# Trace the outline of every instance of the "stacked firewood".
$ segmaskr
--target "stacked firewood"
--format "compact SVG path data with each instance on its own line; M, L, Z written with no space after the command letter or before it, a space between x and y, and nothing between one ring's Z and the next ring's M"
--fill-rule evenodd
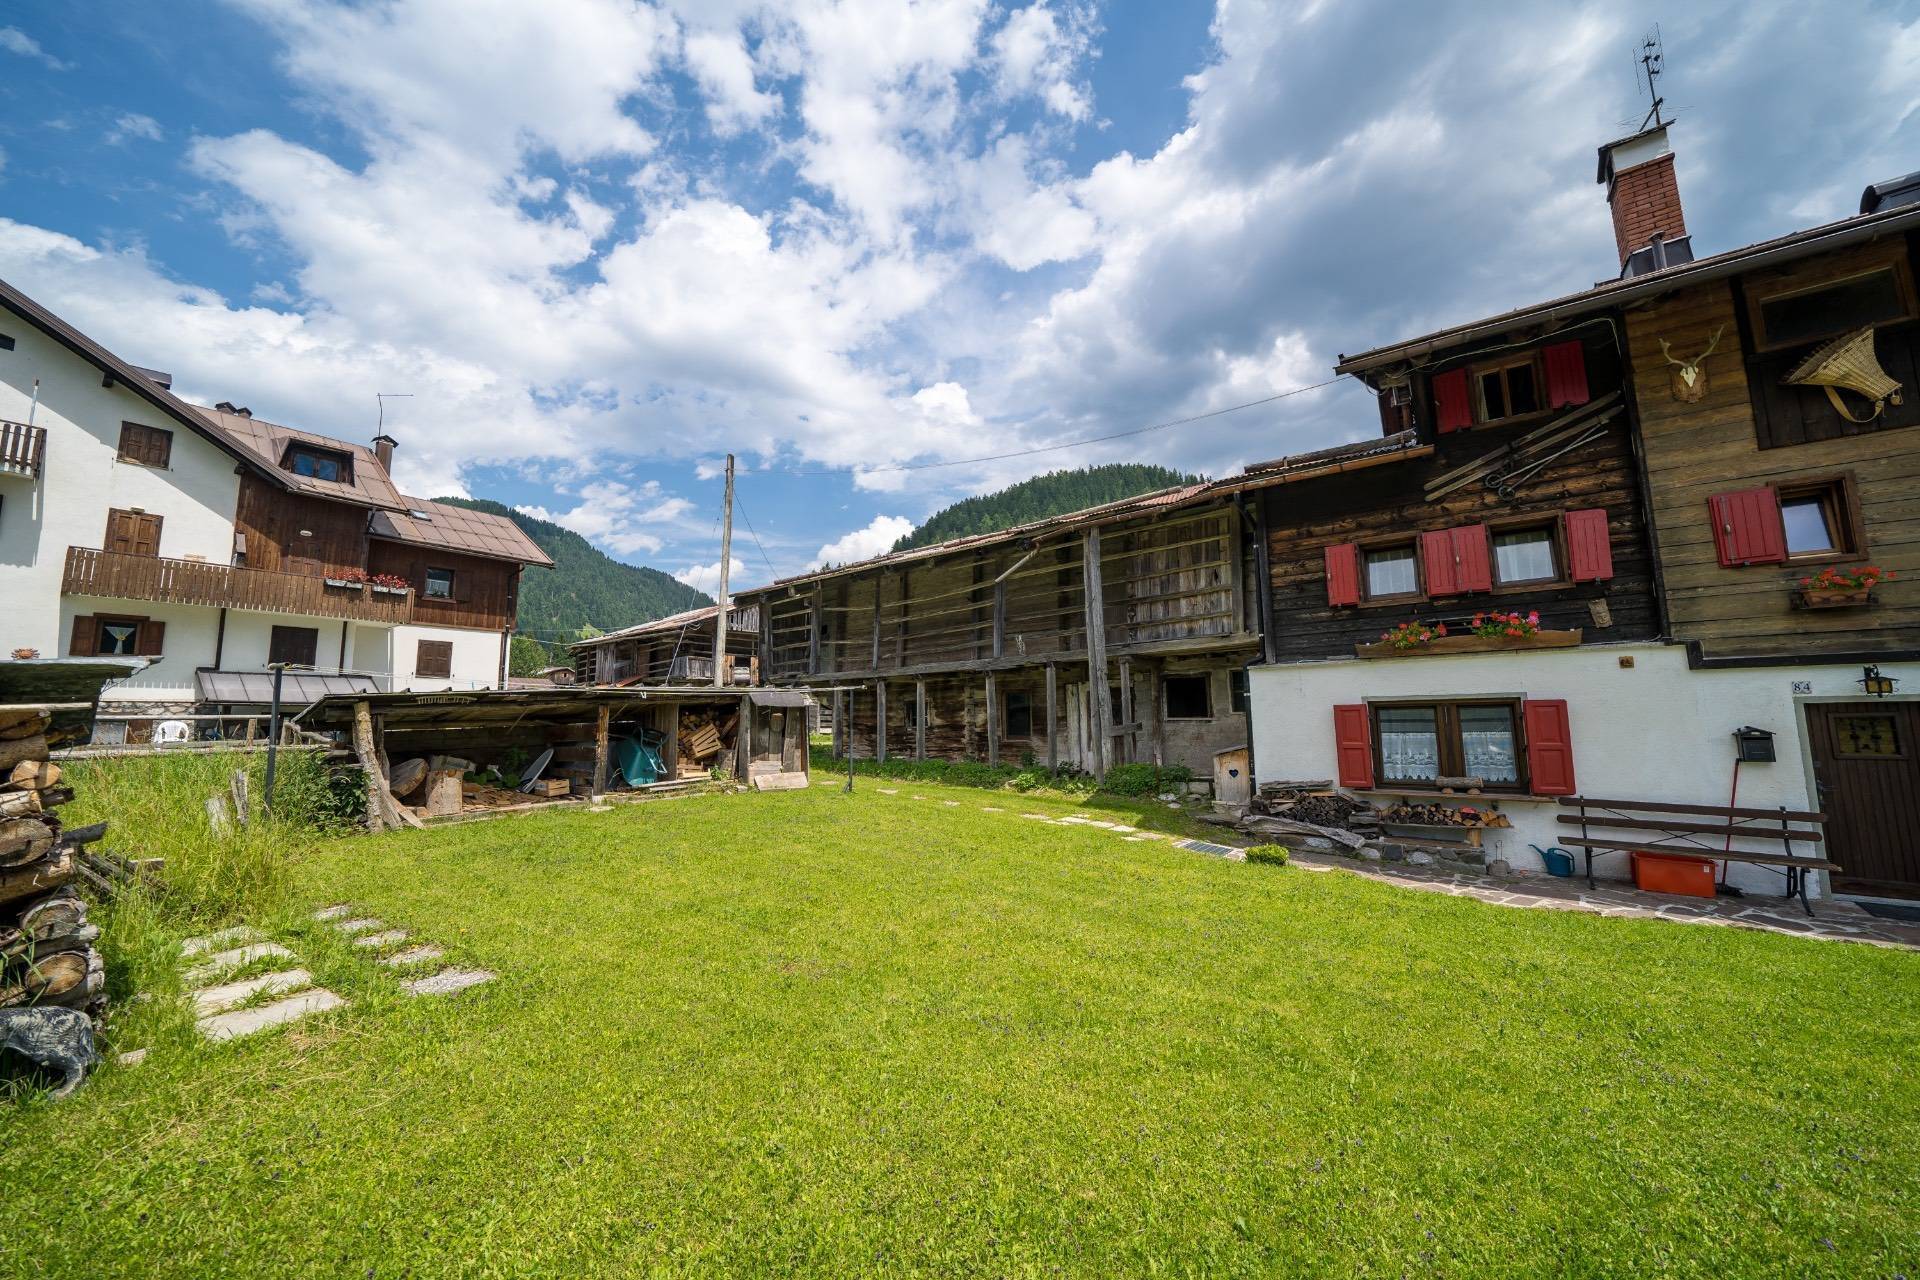
M132 868L88 852L85 846L103 837L105 824L79 829L63 828L56 809L74 798L70 787L63 785L61 768L49 760L49 714L36 707L0 707L0 1007L31 1004L82 1008L97 1017L104 1003L104 966L93 945L99 935L72 883L77 879L102 883Z
M679 729L679 749L683 774L693 765L697 772L704 772L726 752L732 749L739 724L738 711L723 714L689 709L682 713Z
M1270 782L1263 784L1249 806L1252 813L1325 827L1369 831L1375 829L1375 810L1371 803L1333 784L1331 780Z
M1507 827L1511 825L1505 816L1495 811L1468 805L1452 806L1446 804L1403 802L1391 807L1381 815L1382 820L1398 825L1456 826L1465 828L1484 827Z

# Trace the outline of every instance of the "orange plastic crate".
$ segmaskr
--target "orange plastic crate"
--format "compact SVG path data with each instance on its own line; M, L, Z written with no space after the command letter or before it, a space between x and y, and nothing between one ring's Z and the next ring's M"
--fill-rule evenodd
M1708 858L1636 850L1631 854L1635 886L1644 891L1711 898L1715 896L1715 862Z

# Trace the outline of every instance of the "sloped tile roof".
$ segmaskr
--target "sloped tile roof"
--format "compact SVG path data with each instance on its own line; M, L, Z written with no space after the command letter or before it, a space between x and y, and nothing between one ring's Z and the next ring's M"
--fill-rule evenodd
M553 560L508 517L413 497L400 496L401 510L377 510L372 514L369 529L371 536L386 540L436 547L471 555L551 568Z
M288 488L318 497L372 507L393 509L406 503L370 447L288 427L251 416L194 405L196 411L230 439L236 441L267 466L279 471L281 480ZM352 481L331 481L295 474L282 466L288 445L300 442L351 456Z

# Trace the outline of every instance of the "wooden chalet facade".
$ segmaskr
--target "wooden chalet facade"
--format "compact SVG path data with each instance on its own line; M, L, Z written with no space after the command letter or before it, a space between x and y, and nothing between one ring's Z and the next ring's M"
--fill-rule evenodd
M1571 795L1825 811L1832 889L1920 896L1920 538L1920 318L1913 269L1920 246L1920 204L1864 209L1860 217L1707 258L1693 258L1663 127L1603 147L1600 174L1613 204L1623 274L1593 290L1341 360L1378 393L1385 434L1412 441L1396 463L1356 477L1332 476L1262 494L1270 588L1265 663L1251 673L1257 779L1328 777L1391 801L1459 803L1469 787L1513 825L1491 835L1493 855L1536 870L1559 835L1557 797ZM1538 636L1469 637L1476 613L1537 616ZM1855 575L1869 564L1887 575L1865 591L1818 591L1821 569ZM1403 623L1448 627L1446 636L1395 648L1382 635ZM1768 869L1735 866L1732 883L1778 894ZM1830 396L1807 371L1838 361L1840 386ZM1771 750L1735 765L1738 730Z

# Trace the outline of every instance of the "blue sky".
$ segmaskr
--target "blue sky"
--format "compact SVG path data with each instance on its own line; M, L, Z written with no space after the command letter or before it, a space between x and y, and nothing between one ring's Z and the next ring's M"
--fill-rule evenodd
M1632 4L1118 3L963 0L387 0L180 0L174 3L20 1L0 20L0 273L134 362L171 371L187 396L249 404L259 416L361 440L374 433L377 392L411 393L388 404L401 481L414 492L488 495L562 521L613 554L712 585L721 454L741 456L740 581L874 553L941 504L1061 465L1142 459L1212 474L1377 431L1368 397L1350 382L1170 432L991 463L966 462L1239 404L1324 379L1338 354L1584 286L1612 274L1612 250L1593 149L1639 119L1630 48L1662 16L1680 179L1697 250L1711 252L1850 213L1865 183L1920 167L1920 6L1697 4L1678 14Z

